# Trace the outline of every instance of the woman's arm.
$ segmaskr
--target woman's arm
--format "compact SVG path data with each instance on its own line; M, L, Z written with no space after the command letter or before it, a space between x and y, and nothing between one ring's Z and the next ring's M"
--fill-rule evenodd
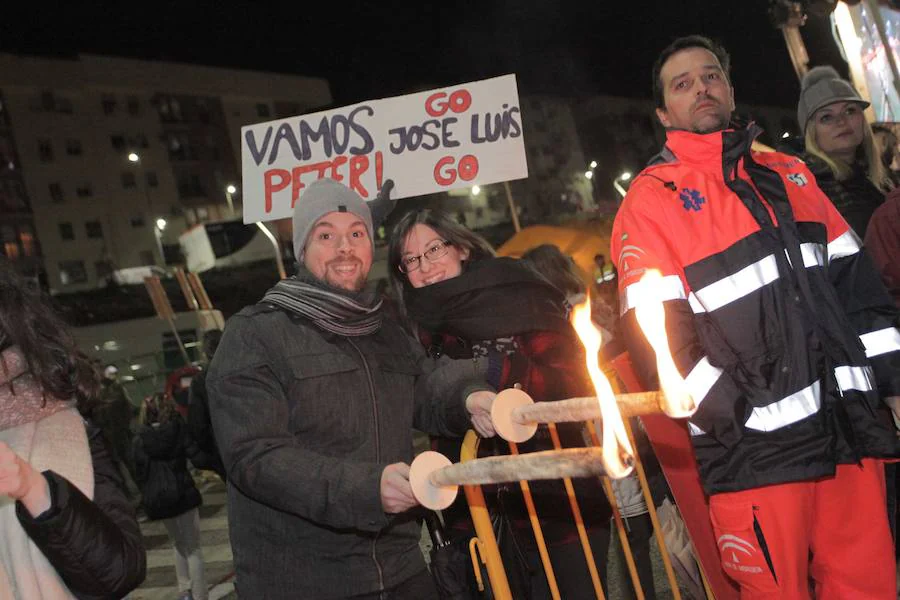
M48 510L34 516L22 502L17 502L17 516L25 531L47 558L72 591L81 599L122 597L142 583L146 573L146 555L140 529L132 507L126 495L123 481L104 438L98 428L88 425L88 435L94 473L94 501L89 499L67 480L52 471L46 471L42 475L48 486L51 501Z

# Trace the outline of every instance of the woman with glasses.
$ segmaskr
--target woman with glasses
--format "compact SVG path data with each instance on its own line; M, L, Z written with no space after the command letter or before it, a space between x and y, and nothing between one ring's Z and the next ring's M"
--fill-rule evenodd
M425 209L406 214L393 229L388 258L393 290L401 310L436 365L431 378L443 381L444 393L462 386L499 391L518 384L538 402L592 394L582 348L568 320L568 306L564 293L545 280L524 261L496 257L488 242L443 214ZM550 597L519 485L483 487L494 517L505 565L515 598ZM590 578L562 481L531 482L531 488L562 598L586 597L592 593ZM610 509L597 480L581 479L574 482L599 572L603 573L608 544ZM464 499L443 513L450 528L469 539L472 534ZM565 447L585 446L580 426L561 423L558 428ZM552 448L548 431L542 427L533 439L519 446L525 452ZM435 440L436 448L454 461L459 461L459 440ZM482 440L480 454L508 453L507 443L495 438Z
M798 106L798 121L804 135L805 151L803 157L815 176L819 185L860 238L864 237L872 213L884 200L884 194L893 187L889 171L885 168L871 128L862 111L870 104L863 100L850 83L840 78L832 67L815 67L803 78Z

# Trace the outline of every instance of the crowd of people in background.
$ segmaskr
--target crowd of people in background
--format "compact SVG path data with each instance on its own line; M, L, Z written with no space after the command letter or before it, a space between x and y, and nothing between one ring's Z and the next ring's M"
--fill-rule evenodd
M497 392L518 385L537 402L592 395L584 354L570 321L573 306L590 299L607 360L628 349L646 388L658 385L653 360L635 322L637 279L646 269L659 268L668 282L665 303L675 359L699 407L688 423L717 536L736 536L765 559L757 572L722 564L745 593L807 598L811 584L822 597L895 597L894 568L884 566L897 515L897 472L878 460L898 457L896 425L900 426L900 333L896 332L900 289L900 195L896 133L887 126L870 127L864 113L869 103L831 67L815 67L803 78L797 111L803 139L775 154L753 149L758 127L734 119L728 53L704 37L681 38L661 53L653 74L658 117L667 129L666 147L635 180L617 216L609 258L599 253L589 274L551 243L516 258L498 257L488 242L451 215L417 209L401 217L388 237L389 287L369 282L375 236L392 207L389 181L371 207L344 184L326 178L306 187L292 215L296 272L202 340L207 367L186 366L165 389L133 405L114 366L92 362L79 350L49 300L0 260L0 599L123 598L143 581L147 564L138 521L162 520L173 548L180 599L204 600L209 596L201 543L197 468L226 481L237 590L245 598L439 598L419 547L423 514L409 482L414 428L429 434L433 448L457 462L463 434L473 428L482 438L480 456L509 454L508 445L497 442L489 413ZM594 478L573 482L601 582L628 574L606 572L613 507L625 518L643 598L654 598L649 508L635 477L617 480L610 497ZM551 597L525 500L515 484L483 488L515 598ZM593 587L562 481L543 481L530 486L562 597L585 598ZM638 421L632 422L657 505L673 499ZM475 532L462 495L441 517L452 539L467 541ZM590 443L581 424L556 427L565 448ZM542 427L522 452L554 448L551 431ZM766 281L735 283L748 277L747 264L769 269ZM734 288L725 300L716 295L726 279ZM845 534L863 542L830 544Z

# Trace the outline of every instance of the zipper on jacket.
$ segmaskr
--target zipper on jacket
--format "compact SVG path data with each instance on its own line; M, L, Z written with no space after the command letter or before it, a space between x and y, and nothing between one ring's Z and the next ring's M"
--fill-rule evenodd
M380 530L376 535L372 543L372 557L375 564L378 575L378 580L380 596L382 598L384 597L385 589L384 581L383 572L382 568L377 558L376 548L378 539L380 535Z
M351 338L347 337L348 342L360 356L366 375L372 404L374 423L375 445L376 455L375 459L376 463L381 462L380 453L380 441L378 411L374 383L368 363L361 349L353 342ZM377 570L380 596L385 592L383 571L377 557L377 542L380 535L380 530L372 541L372 558Z
M375 459L376 463L381 461L380 454L380 444L379 423L377 405L374 383L368 363L364 355L358 346L353 342L351 338L347 337L349 343L360 356L366 375L372 404L374 424L375 446L376 454Z

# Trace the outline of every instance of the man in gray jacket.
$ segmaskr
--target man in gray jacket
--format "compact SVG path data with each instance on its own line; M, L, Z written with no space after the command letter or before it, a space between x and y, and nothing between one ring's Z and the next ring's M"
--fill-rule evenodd
M229 521L239 596L258 599L303 598L437 598L418 545L420 535L408 476L412 450L412 426L435 435L463 435L472 420L483 435L493 435L488 415L493 396L486 385L473 382L451 385L429 380L427 360L419 347L381 309L381 301L363 290L373 257L373 223L369 207L354 191L330 179L311 184L297 203L293 218L295 255L301 266L297 275L274 286L260 302L231 317L207 377L212 421L228 476ZM436 388L450 393L431 398Z

